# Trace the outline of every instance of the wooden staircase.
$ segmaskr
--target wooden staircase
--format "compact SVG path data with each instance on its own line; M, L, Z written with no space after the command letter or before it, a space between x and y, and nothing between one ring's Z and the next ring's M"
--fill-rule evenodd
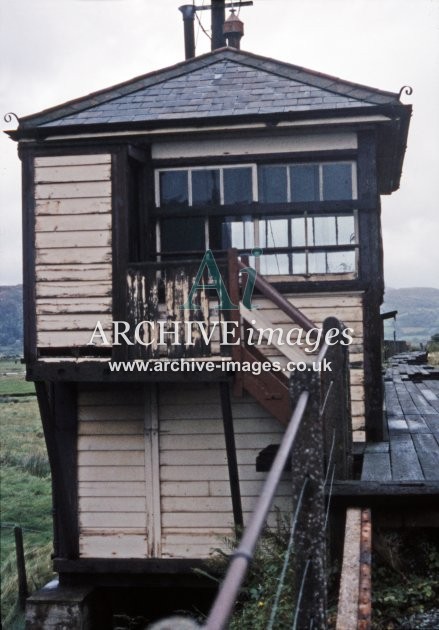
M277 342L274 335L270 336L267 329L277 329L277 325L256 308L250 310L242 303L241 297L246 288L240 286L240 272L247 270L245 264L238 259L236 250L230 250L229 255L229 286L232 302L239 305L239 311L233 311L232 319L238 323L238 328L241 332L241 345L233 346L232 359L242 364L247 362L265 364L269 362L278 369L261 370L259 375L250 370L241 370L235 374L234 394L240 396L245 390L270 413L286 427L290 419L292 410L289 389L289 376L291 372L287 367L290 362L298 363L300 362L309 363L313 355L305 352L300 346ZM259 274L255 281L255 287L272 308L267 310L282 311L291 323L291 327L299 327L306 332L316 329L316 325ZM252 328L266 331L262 336L267 342L257 346L245 343L246 335L242 333Z

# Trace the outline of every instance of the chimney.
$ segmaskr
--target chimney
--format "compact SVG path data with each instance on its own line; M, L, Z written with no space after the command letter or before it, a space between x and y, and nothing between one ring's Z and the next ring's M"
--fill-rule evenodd
M194 25L194 21L196 9L195 5L187 5L179 6L179 10L183 13L184 29L185 57L185 59L189 59L195 57L195 46Z
M244 24L235 14L235 10L231 8L231 14L225 22L224 24L223 31L225 37L227 41L227 45L236 49L240 50L240 41L244 33Z

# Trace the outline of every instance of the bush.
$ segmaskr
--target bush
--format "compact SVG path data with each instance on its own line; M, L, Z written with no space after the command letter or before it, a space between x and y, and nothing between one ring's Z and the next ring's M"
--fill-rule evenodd
M375 549L372 580L373 596L373 628L377 630L387 630L400 627L404 620L416 613L423 613L435 607L439 598L439 545L437 539L437 533L429 530L421 531L410 529L403 532L389 532L375 535Z
M276 608L273 629L290 628L294 615L294 603L296 599L294 592L294 558L292 552L278 601L275 605L276 593L290 536L289 527L285 524L279 524L276 529L266 529L259 542L232 618L228 626L229 630L240 630L247 628L254 630L266 630L274 604ZM218 581L222 580L229 564L230 556L218 548L209 562L209 568L213 575L208 575ZM239 537L224 539L227 547L231 552L239 545Z

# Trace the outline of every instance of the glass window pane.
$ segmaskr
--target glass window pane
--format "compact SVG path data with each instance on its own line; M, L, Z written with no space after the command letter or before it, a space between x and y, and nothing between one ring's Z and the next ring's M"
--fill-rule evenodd
M288 219L260 219L259 224L259 243L262 248L267 247L288 247Z
M354 216L338 216L337 219L338 244L350 244L356 242L355 231Z
M329 217L314 217L310 220L313 224L314 245L336 245L336 220L334 216Z
M202 170L196 170L192 171L192 205L217 205L220 203L219 180L219 169L204 169Z
M227 249L233 247L235 247L239 249L243 249L244 243L244 236L243 223L239 221L228 220L222 224L222 243L223 249Z
M259 258L260 262L260 273L267 275L289 275L289 258L288 254L271 254L269 255L264 255Z
M287 192L287 170L285 166L261 166L258 171L259 189L259 202L264 203L280 203L288 201Z
M334 163L336 164L325 164L322 166L323 176L323 200L345 200L352 199L352 164Z
M184 170L182 171L168 171L160 172L160 206L182 205L187 206L188 202L188 172Z
M305 236L305 220L302 216L298 218L291 219L292 239L292 246L297 247L301 247L306 245Z
M294 202L301 201L319 201L319 169L317 164L309 164L307 165L295 165L290 167L291 200Z
M304 253L297 253L292 255L292 268L293 266L292 273L295 274L305 274L306 272L306 254Z
M310 246L311 246L315 245L314 238L314 222L312 217L308 217L306 220L306 244Z
M191 217L189 218L176 218L162 219L161 224L161 252L188 251L205 251L205 229L204 218L200 217Z
M355 272L355 251L345 251L343 252L328 252L327 256L328 262L328 273L340 273Z
M244 235L245 247L246 249L253 248L255 244L254 238L255 228L254 223L252 217L244 217Z
M224 184L224 204L249 203L253 201L252 186L252 169L248 167L243 167L239 168L226 168L223 170Z
M322 274L326 273L326 255L324 252L318 253L308 253L308 272L312 274Z
M222 236L223 244L223 248L226 249L230 247L234 247L238 249L250 249L254 247L254 225L251 217L244 217L244 220L239 220L229 219L222 225L223 232Z

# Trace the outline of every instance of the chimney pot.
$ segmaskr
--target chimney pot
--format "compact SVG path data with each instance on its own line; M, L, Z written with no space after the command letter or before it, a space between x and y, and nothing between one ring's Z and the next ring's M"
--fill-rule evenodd
M240 50L240 41L244 33L244 23L235 14L235 10L231 9L231 14L225 22L223 28L223 32L225 37L227 41L227 45L236 49Z

